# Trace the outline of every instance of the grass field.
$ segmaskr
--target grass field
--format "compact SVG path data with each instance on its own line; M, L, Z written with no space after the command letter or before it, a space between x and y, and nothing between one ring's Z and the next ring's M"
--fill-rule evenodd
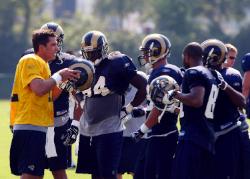
M0 175L0 179L15 179L20 178L11 174L9 166L9 152L12 135L12 134L9 129L9 101L5 100L0 100L0 120L1 118L0 127ZM80 179L78 178L85 179L91 179L90 175L83 175L75 174L75 170L73 169L69 169L71 170L67 170L68 178L71 179ZM44 179L53 179L53 178L50 172L46 170L45 174ZM123 179L132 179L132 177L128 175L124 175ZM76 158L74 158L75 163L76 162Z

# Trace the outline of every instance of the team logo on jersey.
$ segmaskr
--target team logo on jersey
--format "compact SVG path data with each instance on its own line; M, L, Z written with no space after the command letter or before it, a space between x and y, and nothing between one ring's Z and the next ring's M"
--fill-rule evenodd
M35 165L29 165L28 168L32 171L34 171L35 167Z

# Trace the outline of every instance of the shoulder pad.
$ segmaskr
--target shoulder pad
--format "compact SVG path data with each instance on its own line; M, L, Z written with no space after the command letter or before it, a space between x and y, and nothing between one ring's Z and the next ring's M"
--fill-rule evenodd
M114 60L122 57L126 55L123 54L119 51L114 51L109 54L108 55L108 59L110 60Z
M59 60L72 60L76 59L76 56L63 52L61 52L57 55Z

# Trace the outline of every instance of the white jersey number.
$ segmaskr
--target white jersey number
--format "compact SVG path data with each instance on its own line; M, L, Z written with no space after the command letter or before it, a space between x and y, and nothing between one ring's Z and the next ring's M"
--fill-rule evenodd
M94 87L93 91L95 95L100 94L103 96L105 96L110 93L110 91L106 86L106 80L104 76L100 76L97 82ZM91 88L88 89L83 91L83 94L89 97L93 96L92 95Z
M110 93L110 91L106 86L106 80L104 76L100 76L97 82L94 87L93 92L94 90L94 94L102 94L100 95L105 96Z
M216 85L212 85L212 86L209 96L205 112L205 116L206 118L213 119L214 115L214 110L216 101L218 96L219 90L217 86Z

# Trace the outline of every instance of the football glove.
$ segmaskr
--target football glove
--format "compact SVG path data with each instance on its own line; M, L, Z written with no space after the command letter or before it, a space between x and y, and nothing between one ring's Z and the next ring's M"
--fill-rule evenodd
M219 72L215 70L211 70L212 73L216 80L218 88L222 90L226 90L226 89L228 85L227 83Z
M59 83L58 87L62 90L66 92L72 93L74 90L74 83L71 81L70 80L63 82Z
M61 140L63 140L63 144L67 146L72 145L77 140L77 136L79 131L79 123L80 125L79 121L73 120L71 125L69 129L67 129L65 133L61 136Z
M134 107L131 112L132 113L127 113L126 109L125 108L124 106L121 111L121 112L125 113L125 115L121 117L122 123L124 124L133 118L136 118L144 116L146 113L146 111L142 108Z
M140 128L141 129L138 129L135 133L134 131L131 135L132 138L135 142L139 142L142 138L144 135L145 134L149 131L149 128L143 123Z
M135 132L134 132L131 134L132 138L136 143L140 141L144 135L144 133L139 129Z

